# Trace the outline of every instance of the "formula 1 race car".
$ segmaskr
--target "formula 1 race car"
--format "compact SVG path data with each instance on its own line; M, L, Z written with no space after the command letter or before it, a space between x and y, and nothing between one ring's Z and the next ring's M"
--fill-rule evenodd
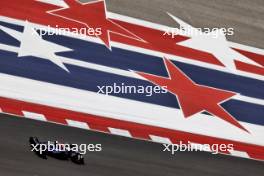
M69 160L69 159L73 162L77 164L84 164L84 158L82 154L75 150L73 150L72 144L65 143L65 144L58 143L57 141L52 141L40 142L37 137L29 137L29 141L31 149L31 151L33 151L40 157L44 159L47 159L47 156L51 156L51 157L63 160Z

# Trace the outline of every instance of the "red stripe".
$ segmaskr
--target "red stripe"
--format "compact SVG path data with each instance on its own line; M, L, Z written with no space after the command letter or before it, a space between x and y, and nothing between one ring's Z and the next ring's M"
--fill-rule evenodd
M251 58L252 60L258 63L263 66L264 66L264 57L263 55L251 52L242 50L240 49L235 49L235 50L244 55L247 57Z
M82 122L86 122L92 130L97 130L105 132L109 132L108 127L109 127L127 130L131 133L134 138L139 138L149 140L149 135L154 135L168 138L174 143L179 143L179 141L183 141L185 144L189 141L196 143L213 145L211 144L234 144L234 150L242 151L246 152L254 159L264 160L264 147L256 145L235 141L224 139L217 138L203 135L190 133L182 131L174 130L158 127L152 126L131 122L120 120L89 114L71 111L69 110L51 107L43 105L30 103L7 98L0 97L0 107L5 113L8 108L8 113L12 112L12 114L21 115L21 110L42 114L46 117L48 121L60 123L67 124L65 119L68 119Z
M238 70L244 71L257 74L262 75L264 75L264 69L263 67L259 67L254 65L252 65L238 61L235 61L235 64Z

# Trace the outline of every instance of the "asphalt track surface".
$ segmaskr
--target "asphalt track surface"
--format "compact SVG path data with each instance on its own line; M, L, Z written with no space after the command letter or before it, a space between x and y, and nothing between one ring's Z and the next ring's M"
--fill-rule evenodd
M174 155L162 151L164 147L160 144L150 142L135 140L117 136L110 135L54 124L5 115L1 115L0 118L0 173L1 176L44 176L48 175L61 176L125 176L173 176L177 175L192 176L218 176L222 175L239 176L263 176L264 172L264 163L262 162L221 155L214 155L204 152L179 152ZM40 158L29 150L28 137L32 135L39 136L41 140L57 140L80 144L101 143L103 151L99 152L90 152L85 155L85 165L77 165L69 161L59 160L52 158L45 160Z
M264 29L264 0L106 0L107 4L107 8L109 11L145 20L174 27L178 27L178 25L168 16L166 12L169 12L195 27L202 28L212 28L216 27L221 28L234 28L234 35L230 36L227 36L228 40L239 43L264 49L264 37L263 33ZM86 1L88 0L81 0Z
M162 145L149 142L136 140L64 126L8 116L9 115L0 115L0 176L39 176L54 175L59 176L86 175L97 176L119 176L139 175L146 176L150 175L157 176L177 175L192 176L211 176L230 175L234 176L253 175L253 176L264 175L264 163L257 161L221 155L214 155L203 152L179 152L175 156L163 151ZM185 0L135 0L131 1L127 0L106 0L109 11L154 22L177 27L174 21L169 18L166 14L167 11L191 24L196 27L233 27L235 30L235 35L228 38L233 41L257 47L264 48L264 0L258 0ZM67 141L73 143L101 143L103 147L103 152L90 152L85 155L85 159L86 165L80 166L67 161L62 161L51 158L47 160L40 159L30 151L27 142L30 135L38 136L43 140L54 140Z

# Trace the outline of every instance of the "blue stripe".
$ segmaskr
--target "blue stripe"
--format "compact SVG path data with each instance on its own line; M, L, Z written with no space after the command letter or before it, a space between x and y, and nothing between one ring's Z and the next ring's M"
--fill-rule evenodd
M97 86L113 85L115 83L119 85L123 83L134 86L137 85L148 86L153 85L147 81L135 79L108 73L83 68L71 65L67 65L71 73L69 74L51 62L40 58L30 57L25 57L17 58L16 54L9 52L4 51L0 51L0 72L12 75L20 76L33 79L76 88L86 90L97 92L99 90ZM238 120L261 125L264 125L264 120L263 116L264 112L264 107L259 105L252 104L235 100L233 100L223 103L223 107L229 111L232 115L238 119ZM154 94L151 96L146 96L143 94L112 94L112 95L129 99L156 104L169 107L179 108L178 104L175 96L169 93L165 94Z
M24 27L19 25L14 24L1 21L0 20L0 25L11 29L17 30L19 32L23 32Z
M5 31L0 30L0 40L1 44L5 44L14 46L18 46L16 47L20 46L20 42L11 36L4 32ZM21 27L23 32L23 27L15 25L9 24L10 23L1 22L0 20L0 26L8 27L9 28L20 31L21 33Z

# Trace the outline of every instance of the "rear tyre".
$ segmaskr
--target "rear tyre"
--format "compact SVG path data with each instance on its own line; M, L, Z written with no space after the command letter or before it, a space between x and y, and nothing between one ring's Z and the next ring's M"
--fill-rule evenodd
M73 162L77 164L84 164L84 159L83 155L82 155L79 153L72 153L71 160Z

